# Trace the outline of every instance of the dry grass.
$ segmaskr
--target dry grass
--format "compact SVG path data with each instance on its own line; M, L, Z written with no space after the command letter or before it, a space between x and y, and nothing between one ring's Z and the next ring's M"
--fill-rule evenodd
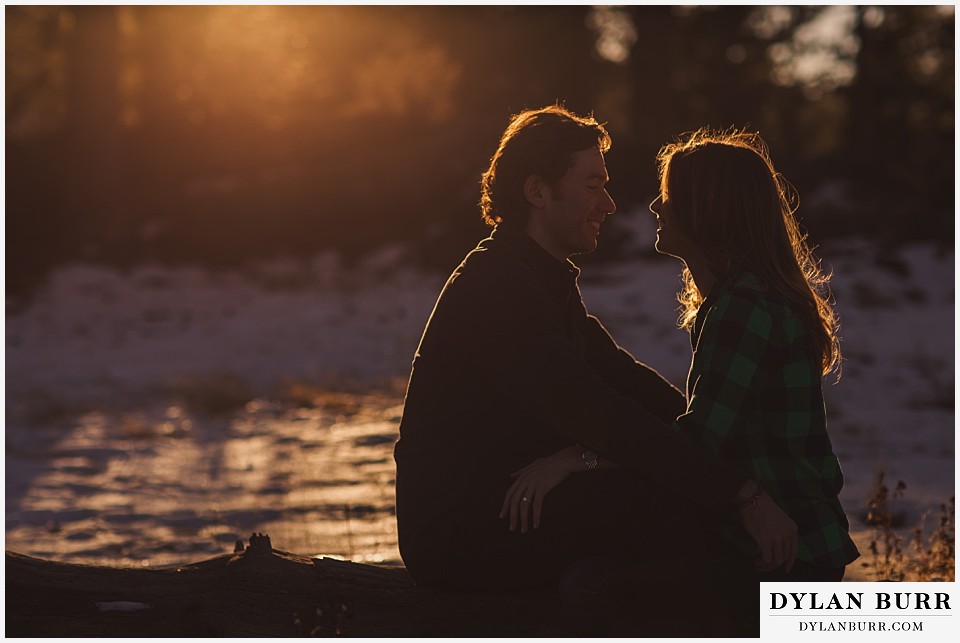
M867 523L875 527L870 543L870 549L872 556L872 570L879 580L904 581L906 572L905 557L903 547L903 537L895 531L894 527L902 523L902 516L894 512L895 500L903 497L906 487L904 481L899 481L892 492L885 482L885 471L879 470L874 494L868 501Z
M952 496L948 503L941 504L938 523L935 529L930 533L926 531L929 513L923 514L908 543L898 529L905 524L905 513L896 509L897 501L904 497L907 487L903 481L898 481L892 490L887 486L884 470L879 470L873 495L868 501L867 523L875 527L870 543L871 567L877 581L953 581L955 577L954 563L955 557L955 501Z
M925 535L924 528L928 518L928 514L924 514L919 525L915 530L912 543L918 553L916 561L918 580L923 581L942 581L951 582L955 580L955 498L951 497L948 503L941 504L939 518L937 526L929 536Z

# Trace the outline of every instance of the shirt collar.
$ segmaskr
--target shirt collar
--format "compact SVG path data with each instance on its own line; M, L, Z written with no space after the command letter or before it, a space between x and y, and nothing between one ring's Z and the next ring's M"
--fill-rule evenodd
M701 330L707 311L715 304L721 295L736 285L743 285L760 290L764 289L762 280L753 273L741 267L730 272L715 281L701 303L694 321L691 338L695 346Z

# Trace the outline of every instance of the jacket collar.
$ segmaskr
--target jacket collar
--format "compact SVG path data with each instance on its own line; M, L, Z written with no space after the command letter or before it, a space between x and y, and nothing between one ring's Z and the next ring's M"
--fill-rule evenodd
M537 276L542 279L550 291L564 301L575 284L580 273L580 269L569 260L559 261L532 239L521 226L504 222L495 227L490 239L494 245L500 246L509 253L519 258L530 267Z

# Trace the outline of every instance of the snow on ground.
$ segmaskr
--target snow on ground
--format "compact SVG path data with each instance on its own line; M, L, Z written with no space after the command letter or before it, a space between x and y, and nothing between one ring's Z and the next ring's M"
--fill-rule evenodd
M443 278L423 276L383 262L392 255L385 252L353 270L344 269L334 255L324 255L307 264L279 259L242 273L216 274L197 269L138 268L127 274L82 264L61 269L26 310L7 317L7 401L16 405L24 394L43 392L69 401L112 399L118 394L142 394L187 379L234 375L256 390L268 389L285 377L332 383L345 380L376 381L403 375L408 368L415 345Z
M358 448L377 448L385 453L356 460L383 464L391 445L382 435L395 431L403 382L423 326L446 276L408 269L399 248L374 254L358 266L344 266L334 254L319 255L312 261L277 260L241 271L218 273L202 269L144 266L126 273L82 264L60 268L39 294L22 309L8 309L6 325L7 546L40 537L37 529L54 521L59 535L73 495L55 503L58 488L78 484L43 476L70 464L77 450L44 451L39 442L54 440L65 446L87 434L90 440L119 439L109 430L91 433L91 422L130 424L130 412L155 407L153 436L177 437L177 408L164 406L168 397L202 387L235 386L264 401L295 382L316 390L387 390L373 429L348 432ZM904 480L908 490L897 506L908 526L954 494L954 257L927 245L911 245L883 258L866 242L837 240L818 253L835 272L833 287L842 319L844 370L839 383L825 383L831 435L848 480L842 497L864 556L871 531L861 520L879 470L885 470L888 481ZM632 259L585 268L581 284L586 303L624 347L682 387L690 353L687 335L675 327L679 263L669 258L637 254ZM141 467L151 467L159 442L140 454L136 446L118 447L104 443L92 466L101 473L118 458L146 457ZM248 415L266 422L294 422L286 411L262 418L247 405ZM197 518L196 530L210 530L229 540L216 521ZM123 485L130 474L99 479L98 485ZM261 449L293 443L278 432ZM264 487L275 503L286 498L274 485ZM50 555L73 552L48 543L42 551ZM389 475L377 468L377 485L390 485ZM342 416L329 419L328 428L350 424ZM101 522L89 528L101 534L114 528ZM650 245L649 232L637 235L638 246ZM217 502L214 482L203 502ZM136 489L114 489L115 494L136 496ZM233 492L245 484L239 476L231 481ZM149 513L151 505L141 505L138 516ZM96 518L85 512L78 523ZM137 434L127 426L124 439ZM229 435L250 435L234 428ZM47 491L37 495L41 480Z

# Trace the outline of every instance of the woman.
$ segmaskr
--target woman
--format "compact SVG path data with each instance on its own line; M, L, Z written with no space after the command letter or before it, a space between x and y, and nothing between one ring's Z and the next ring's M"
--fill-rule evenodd
M661 195L650 205L658 220L657 251L683 260L680 326L690 331L694 354L687 380L687 410L675 423L680 432L750 474L798 525L798 559L791 570L756 567L761 580L840 581L846 565L859 557L838 497L844 480L827 432L820 378L839 369L841 355L837 333L838 321L827 295L828 277L822 273L795 220L792 188L776 171L760 135L740 131L718 132L702 129L664 147L658 155ZM748 539L729 530L733 542L748 548Z

